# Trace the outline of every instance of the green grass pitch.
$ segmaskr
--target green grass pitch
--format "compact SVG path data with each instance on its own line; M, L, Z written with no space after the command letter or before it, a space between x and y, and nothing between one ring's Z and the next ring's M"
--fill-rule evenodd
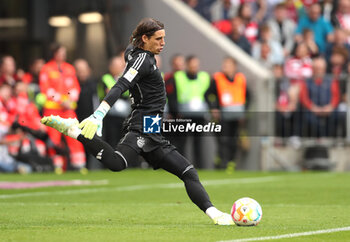
M159 241L220 241L262 237L338 228L350 226L350 177L348 173L283 173L237 172L228 175L223 171L199 171L199 175L205 186L215 206L224 211L229 212L234 201L239 198L247 196L254 198L261 204L263 211L263 219L257 227L217 226L189 200L181 183L176 177L161 170L128 170L118 173L113 173L108 171L92 172L85 176L78 173L69 173L59 176L50 174L14 175L0 175L0 181L34 181L71 180L75 179L95 181L106 180L107 184L98 185L42 188L13 190L0 190L0 241ZM341 232L318 234L273 241L350 241L350 230Z

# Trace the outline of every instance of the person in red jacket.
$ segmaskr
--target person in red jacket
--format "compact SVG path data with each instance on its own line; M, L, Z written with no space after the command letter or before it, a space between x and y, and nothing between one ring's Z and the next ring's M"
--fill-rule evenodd
M42 67L39 77L39 84L41 93L43 94L46 100L43 107L43 116L58 115L65 118L76 118L76 114L75 111L80 92L80 86L76 76L75 70L73 66L66 62L66 48L58 44L54 44L52 47L52 59ZM85 167L86 159L84 149L82 144L76 140L66 136L64 136L66 143L70 150L70 160L72 167L81 170ZM48 135L55 145L60 145L62 138L62 134L56 130L49 128L48 131ZM57 173L61 173L64 167L65 161L63 157L57 155L54 159L54 163Z
M340 97L339 82L332 76L326 75L326 60L320 57L313 60L313 76L301 84L300 99L302 105L306 110L308 135L320 137L325 136L333 135L336 129L334 121L334 112L339 103Z

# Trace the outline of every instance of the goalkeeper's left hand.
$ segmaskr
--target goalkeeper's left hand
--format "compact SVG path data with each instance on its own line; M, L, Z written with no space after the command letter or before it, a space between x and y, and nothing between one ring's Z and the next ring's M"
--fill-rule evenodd
M102 124L103 117L93 114L92 115L85 119L79 124L79 128L82 129L82 130L81 134L86 138L90 139L90 140L94 137L95 133L99 136L102 136Z

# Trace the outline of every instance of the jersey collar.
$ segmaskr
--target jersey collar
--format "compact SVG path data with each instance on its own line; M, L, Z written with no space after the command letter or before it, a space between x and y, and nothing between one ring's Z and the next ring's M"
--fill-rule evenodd
M150 56L154 57L154 53L151 52L147 50L145 50L141 48L138 48L137 46L136 50L139 51L145 52L149 54Z

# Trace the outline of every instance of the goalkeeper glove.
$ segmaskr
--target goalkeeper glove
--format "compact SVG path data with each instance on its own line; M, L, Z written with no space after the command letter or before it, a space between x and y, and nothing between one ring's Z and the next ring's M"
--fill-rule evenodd
M104 117L107 113L109 111L110 107L107 102L102 102L95 112L90 116L82 121L79 125L79 128L82 129L81 134L86 138L91 139L94 137L95 133L99 136L102 136L102 121Z

